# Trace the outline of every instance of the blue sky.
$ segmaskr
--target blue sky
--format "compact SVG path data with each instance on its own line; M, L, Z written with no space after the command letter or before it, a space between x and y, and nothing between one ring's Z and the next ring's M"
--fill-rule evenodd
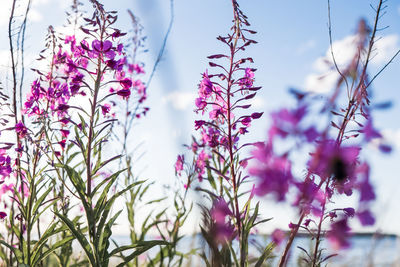
M193 102L201 75L208 66L206 57L211 54L221 52L223 48L216 40L216 36L226 34L231 26L232 14L230 0L174 0L174 22L164 55L150 87L148 105L152 108L147 117L137 125L132 146L144 141L140 151L145 153L138 164L138 170L143 177L169 184L175 183L173 164L177 154L184 151L182 144L189 143L194 123ZM329 44L328 32L327 1L316 0L298 1L243 0L238 2L248 17L253 29L259 33L254 38L259 42L247 51L255 60L254 66L258 69L256 75L256 84L264 87L254 102L255 110L268 112L293 103L286 90L290 87L304 89L311 74L321 74L321 69L318 65L318 61L325 57ZM400 195L397 187L400 176L400 121L398 117L400 113L399 74L400 70L400 59L396 59L373 85L375 101L393 100L394 105L392 109L374 114L377 126L394 142L395 150L391 156L382 155L369 148L366 155L373 167L372 177L378 193L378 199L375 205L378 216L377 228L390 232L400 233L400 228L394 222L400 220L397 203L400 203ZM147 38L146 44L149 52L141 55L149 73L167 28L170 16L169 0L104 0L105 8L120 11L118 26L124 30L129 30L130 24L126 9L130 8L139 18ZM375 14L369 4L375 5L377 1L361 1L331 0L332 14L333 37L339 51L346 51L345 39L356 31L357 22L362 16L371 24ZM62 0L36 0L32 21L27 30L27 51L32 51L31 59L41 49L48 24L61 26L65 21L64 9L69 1ZM390 27L379 33L381 40L381 50L377 51L376 62L370 67L370 74L374 74L400 45L400 5L398 1L391 0L386 3L387 8L380 25ZM263 205L266 217L274 217L273 222L266 228L285 227L293 217L288 207L265 201ZM268 125L268 115L252 125L250 139L261 140L265 138ZM0 55L6 55L7 44L3 10L1 10L0 29L1 34ZM4 84L4 68L8 63L3 56L0 65L1 80ZM27 80L31 81L34 76L28 76ZM345 200L339 203L347 204Z

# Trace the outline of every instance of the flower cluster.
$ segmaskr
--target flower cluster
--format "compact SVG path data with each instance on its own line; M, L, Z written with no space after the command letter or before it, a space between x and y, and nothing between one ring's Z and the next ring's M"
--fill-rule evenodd
M346 248L349 244L347 239L351 233L347 222L350 217L356 216L362 225L373 225L375 220L370 211L370 202L375 199L375 194L370 181L368 163L362 160L360 154L362 147L374 138L381 138L380 134L372 125L372 121L367 90L368 79L366 73L366 66L355 66L351 63L352 72L340 76L337 86L329 100L318 113L318 121L312 122L312 109L316 110L316 101L312 94L304 93L291 89L291 93L297 98L297 106L291 109L285 108L271 114L272 123L269 129L266 143L258 146L252 153L257 163L250 169L250 173L259 179L256 191L259 195L274 194L278 201L286 200L289 190L296 192L296 196L288 200L299 209L299 223L290 223L290 228L292 232L291 239L295 236L299 228L306 230L317 240L314 255L317 255L322 224L328 218L330 222L330 229L328 238L335 248ZM354 191L358 191L359 201L357 212L352 208L339 208L329 209L336 195L352 196ZM300 152L309 151L304 177L298 177L293 170ZM359 28L358 49L355 60L359 59L359 55L364 51L366 43L366 32L364 20ZM340 90L346 85L353 84L354 88L347 87L348 102L346 106L336 111L340 98ZM279 145L286 140L290 145L288 149L276 151L275 147ZM289 241L282 258L280 264L284 263L291 241ZM391 148L380 146L381 151L388 152ZM317 226L316 230L312 230L310 222ZM348 122L352 122L359 127L350 126ZM344 144L349 139L354 141L350 144ZM323 124L324 118L328 122L324 128ZM362 133L365 138L356 138ZM346 79L353 79L352 83L348 83ZM313 256L314 265L317 256ZM340 119L335 121L332 117Z

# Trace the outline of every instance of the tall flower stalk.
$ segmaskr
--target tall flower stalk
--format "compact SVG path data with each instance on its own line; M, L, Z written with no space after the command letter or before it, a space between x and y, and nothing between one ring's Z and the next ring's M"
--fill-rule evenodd
M260 88L253 85L255 68L248 67L248 63L253 63L253 59L249 57L244 57L240 54L250 45L256 43L250 36L257 33L247 28L251 25L241 10L237 1L232 1L233 15L233 25L230 33L225 37L220 36L216 38L228 48L228 53L211 55L209 65L216 73L205 72L199 86L199 95L195 102L197 108L196 112L204 116L208 112L208 119L195 120L195 129L201 132L201 138L194 139L190 148L195 154L192 167L184 162L184 156L180 155L175 166L177 173L181 175L184 166L188 166L186 188L188 189L195 182L199 182L198 190L206 192L212 203L211 209L204 205L203 210L204 221L201 227L202 233L210 248L212 256L210 262L204 253L203 259L213 266L224 266L233 263L237 266L245 266L249 263L248 250L250 232L260 221L256 221L258 217L258 204L254 208L251 203L254 192L244 184L251 182L246 174L246 168L248 159L241 156L242 148L254 144L250 143L242 144L239 139L247 133L252 122L261 117L262 113L255 112L247 115L246 110L250 108L249 100L253 99ZM239 257L235 256L234 240L237 239L239 244ZM264 261L271 248L265 250L260 258L260 262ZM239 199L245 199L245 204ZM207 180L206 186L202 181Z
M251 168L250 173L257 177L259 182L256 190L260 195L274 194L278 201L284 201L290 189L297 193L294 200L290 199L293 206L297 207L299 211L297 220L289 225L291 231L279 262L280 267L286 265L290 249L297 234L300 229L309 233L316 244L304 260L311 266L319 266L334 255L323 255L320 247L321 241L325 233L323 227L329 219L330 227L326 235L335 248L344 248L349 246L348 238L351 232L347 222L350 217L356 216L362 225L372 225L375 221L369 209L370 203L376 198L369 177L369 165L360 159L360 152L364 144L370 141L372 137L381 137L377 130L373 127L367 88L370 84L367 74L367 69L375 41L378 22L381 15L383 1L379 1L373 28L369 30L364 19L360 22L355 39L356 52L348 66L341 71L336 63L331 41L333 64L339 74L335 89L323 104L318 116L327 118L327 123L325 127L321 127L321 120L313 124L307 121L315 102L314 95L291 90L297 100L297 107L293 109L285 108L272 114L272 125L268 133L268 138L265 144L259 146L253 153L257 160L257 165ZM296 178L292 170L295 160L294 152L303 149L309 150L311 146L311 151L303 178ZM332 207L336 195L351 196L355 190L359 192L359 206L357 210L351 207ZM296 140L295 146L278 154L275 150L276 144L290 138ZM345 108L341 106L343 87L347 97ZM387 147L381 147L383 152L387 151ZM347 144L346 140L352 140L351 144Z

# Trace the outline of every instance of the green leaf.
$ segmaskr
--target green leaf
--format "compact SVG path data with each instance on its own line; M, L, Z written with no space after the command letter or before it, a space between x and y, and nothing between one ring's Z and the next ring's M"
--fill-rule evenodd
M99 160L96 165L94 169L93 168L92 173L96 173L102 168L109 163L117 159L121 158L122 155L118 155L116 156L115 156L103 162L102 162ZM119 174L121 172L120 170Z
M11 250L17 259L18 262L22 262L23 256L23 252L18 249L7 243L3 240L0 240L0 244L4 245L6 247Z
M272 253L275 247L275 244L271 242L265 248L262 254L259 258L256 264L255 263L255 267L261 267L266 260L272 258L274 258L273 257Z
M97 228L100 229L102 229L103 228L109 213L112 207L114 202L118 197L122 195L127 191L139 184L143 183L143 181L139 181L128 186L124 189L118 192L111 197L108 201L104 207L103 211L100 211L102 214L100 221Z
M53 187L49 187L43 194L41 194L40 198L37 199L35 204L32 210L32 214L35 215L39 208L42 204L45 199L48 195L53 189Z
M217 190L215 180L211 172L211 169L209 168L207 168L207 177L209 178L207 178L210 184L214 190Z
M104 230L100 229L97 229L97 235L95 241L95 245L97 245L99 249L99 254L103 256L102 257L103 259L110 258L105 256L107 256L107 251L109 244L109 238L111 237L112 233L111 228L114 224L117 217L121 214L122 210L120 210L108 221L104 228Z
M57 249L61 247L65 244L69 242L75 238L72 236L68 236L70 237L66 237L52 245L53 246L42 253L41 250L38 250L39 253L36 254L31 264L33 266L37 266L38 263L43 260L47 257Z
M65 163L67 164L71 163L71 162L77 155L81 153L82 152L76 151L78 152L75 152L70 155L68 155L68 157Z
M123 262L118 265L117 266L117 267L121 267L125 265L128 262L132 261L132 260L148 250L155 246L160 245L168 245L169 243L165 241L161 240L154 240L152 241L143 241L139 242L136 244L127 246L123 246L115 249L109 254L111 255L115 255L126 250L132 249L136 248L136 250L132 253L126 257L125 257Z
M54 213L66 224L66 225L81 245L85 252L92 266L97 266L96 263L95 257L94 257L92 248L91 248L89 243L85 236L79 231L81 230L76 229L74 223L65 216L57 212Z

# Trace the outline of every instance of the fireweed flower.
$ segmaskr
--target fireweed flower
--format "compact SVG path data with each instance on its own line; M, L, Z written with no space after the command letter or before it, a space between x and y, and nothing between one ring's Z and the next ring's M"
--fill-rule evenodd
M278 201L284 201L289 188L289 184L292 182L293 178L291 171L291 162L284 156L279 157L273 154L270 146L263 144L257 144L257 149L253 151L253 158L259 162L255 167L250 168L249 173L254 176L258 177L259 182L256 188L256 194L260 195L264 195L270 193L274 193Z
M333 176L335 182L339 183L344 182L349 178L353 178L355 174L356 165L358 156L361 148L354 146L346 147L342 146L338 146L336 142L332 140L328 140L320 142L314 153L312 153L311 158L308 164L308 167L311 172L316 174L323 179L326 179Z
M184 155L178 155L177 160L175 164L175 171L178 175L179 176L180 176L182 171L183 171L184 161Z
M278 247L286 237L285 233L281 230L280 229L276 229L272 232L271 237L272 240Z
M101 106L102 113L104 116L110 112L111 106L109 104L105 104Z
M246 68L245 70L245 74L243 78L239 81L239 85L240 85L242 89L249 88L253 86L254 78L255 75L253 70L250 68Z
M230 222L229 217L233 216L233 214L229 208L228 204L226 203L224 199L219 199L214 201L213 206L211 209L210 214L211 212L211 218L214 220L215 224L215 238L217 242L225 242L226 238L228 240L232 238L234 233L234 229Z
M2 178L7 177L11 174L12 170L11 163L11 159L9 155L7 155L5 150L4 149L0 149L0 175ZM5 186L4 184L3 187Z
M366 74L366 66L359 65L359 56L368 44L373 45L373 40L369 42L365 22L361 21L357 38L357 52L348 67L343 70L332 93L321 106L316 106L314 96L309 93L302 93L292 89L291 93L297 98L297 105L293 108L284 108L271 115L272 123L268 132L266 146L269 150L257 148L252 152L257 163L254 167L253 173L257 178L260 189L264 187L273 189L265 190L262 194L281 194L290 191L296 192L293 204L299 211L299 217L296 224L291 224L291 234L280 260L279 266L284 266L293 240L301 227L316 233L315 246L310 257L314 267L319 264L317 257L321 251L319 246L325 224L331 225L327 238L336 249L349 247L350 228L347 220L353 216L358 218L362 225L370 225L374 223L374 218L369 209L370 202L375 199L375 194L369 178L369 167L367 163L362 161L360 154L362 146L373 139L380 138L380 133L373 127L366 85L370 83ZM292 167L287 163L288 172L272 175L266 164L271 164L272 159L283 157L289 161L296 163L297 152L306 150L309 154L303 178L292 176L290 180L285 177L286 173L290 173ZM358 191L358 211L352 208L338 209L331 208L335 200L335 195L352 196L354 191ZM347 90L347 95L348 101L343 108L338 101L342 89ZM281 190L268 185L286 181L289 189ZM313 123L310 119L311 112L316 108L321 111L317 113L318 119ZM274 147L288 141L289 147L279 148L280 153L276 154ZM349 139L355 140L350 144L344 143ZM349 122L356 122L350 129ZM325 128L322 123L326 117ZM364 138L357 138L362 133ZM265 182L268 178L274 181ZM370 52L372 47L367 48ZM311 221L315 222L310 226ZM312 229L316 225L316 230Z
M27 133L27 129L24 124L21 121L19 122L15 125L15 130L19 136L20 138L24 138L25 137Z
M272 124L268 133L268 137L270 142L277 137L283 138L287 138L288 136L300 138L300 140L304 140L308 142L313 142L319 135L319 134L315 127L311 125L312 126L306 127L302 126L302 120L306 117L307 113L307 106L305 103L294 109L290 109L284 108L278 111L271 114Z
M343 218L337 221L336 221L331 224L331 228L327 235L328 239L330 242L333 248L337 250L342 249L344 249L350 247L350 243L348 240L350 236L351 236L350 231L351 230L348 224L347 218Z
M205 70L198 85L198 94L195 100L195 111L199 116L194 123L194 127L198 134L193 140L191 145L187 146L194 154L191 168L192 172L188 175L189 179L197 179L200 183L199 190L205 189L213 203L211 209L206 208L205 214L211 214L215 227L210 229L211 225L207 217L204 221L205 231L201 231L204 235L210 237L207 242L212 246L212 240L216 239L218 243L224 246L231 243L233 237L237 237L241 243L248 243L248 237L254 225L247 220L252 216L257 219L258 214L254 214L250 204L253 193L244 194L240 188L243 183L249 181L246 169L248 162L241 157L240 149L253 143L241 143L242 135L247 134L250 126L262 116L263 112L247 112L250 107L249 101L255 97L257 92L262 87L254 87L255 77L255 70L247 65L254 62L251 58L241 58L242 52L250 45L257 42L249 38L256 32L246 29L250 25L245 15L240 11L236 1L232 1L235 22L231 33L224 37L220 36L216 38L224 45L228 54L216 54L208 57L210 69ZM239 207L239 199L248 198L246 208ZM188 181L188 186L193 181ZM209 187L203 183L209 183ZM247 260L243 257L242 262ZM283 164L275 163L280 166Z
M118 95L125 99L129 97L131 95L131 91L128 89L121 89L117 91L117 95Z

